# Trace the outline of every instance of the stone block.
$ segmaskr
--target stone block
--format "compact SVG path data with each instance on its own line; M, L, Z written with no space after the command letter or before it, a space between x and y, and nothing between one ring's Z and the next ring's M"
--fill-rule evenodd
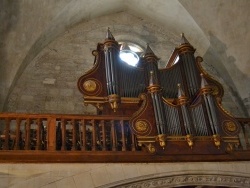
M46 78L43 80L43 84L48 85L55 85L56 79L52 78Z
M60 95L63 96L67 96L65 97L72 96L73 96L74 91L72 90L74 89L60 89Z
M21 101L33 102L34 98L33 96L29 95L22 95L21 97Z

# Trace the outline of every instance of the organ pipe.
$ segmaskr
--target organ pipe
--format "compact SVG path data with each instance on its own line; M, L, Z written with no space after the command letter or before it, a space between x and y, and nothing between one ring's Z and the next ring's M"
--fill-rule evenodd
M190 115L187 108L186 103L187 105L187 98L181 88L180 84L178 84L178 97L179 103L181 107L182 116L183 118L184 126L186 133L187 141L189 146L192 148L193 144L192 135L191 122Z
M185 37L183 33L182 35L181 44L180 43L179 50L179 56L182 62L183 66L183 70L185 74L186 79L185 79L187 82L187 86L186 90L188 91L188 96L191 97L198 91L199 87L198 82L197 69L195 69L195 61L194 54L195 50L191 44L190 46L190 44Z
M113 110L116 111L120 102L120 97L118 81L118 75L117 75L119 71L118 63L119 63L118 59L119 55L119 46L117 42L114 38L109 29L108 29L106 38L104 43L105 65L106 78L108 95L110 105Z
M210 85L207 82L202 73L201 76L201 90L203 94L204 102L205 100L205 104L207 111L207 115L208 113L209 120L213 135L215 145L219 148L220 144L220 139L218 125L218 118L216 114L216 107L213 99L211 95L212 91L212 89Z

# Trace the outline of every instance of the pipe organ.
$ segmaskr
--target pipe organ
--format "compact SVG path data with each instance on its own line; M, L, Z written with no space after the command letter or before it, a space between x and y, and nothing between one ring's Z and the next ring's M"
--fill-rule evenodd
M106 37L103 43L98 43L97 48L93 53L95 60L93 68L80 77L78 81L78 86L79 90L83 95L84 103L96 106L99 115L130 116L129 126L138 145L145 151L156 154L225 154L237 149L240 145L238 136L239 130L239 125L235 118L226 112L221 105L221 101L223 94L223 89L222 85L205 72L201 67L202 57L194 57L195 50L182 33L180 45L175 48L165 68L159 69L157 64L159 59L148 44L137 66L134 67L122 61L119 57L120 46L108 29Z

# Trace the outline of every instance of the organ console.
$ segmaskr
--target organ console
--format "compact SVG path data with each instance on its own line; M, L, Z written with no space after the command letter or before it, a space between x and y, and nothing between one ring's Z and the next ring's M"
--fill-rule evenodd
M78 86L79 90L83 95L84 103L96 106L99 115L130 116L129 126L138 145L149 152L155 154L226 154L238 149L239 141L238 135L240 127L238 121L231 115L226 112L221 105L221 101L223 96L223 89L222 85L205 72L201 67L202 57L194 57L195 50L182 33L180 45L175 48L165 68L159 69L157 64L159 59L148 44L144 53L141 57L137 67L131 66L125 63L119 58L120 46L108 28L106 38L103 43L98 43L97 48L93 53L95 60L93 68L80 77L78 81Z

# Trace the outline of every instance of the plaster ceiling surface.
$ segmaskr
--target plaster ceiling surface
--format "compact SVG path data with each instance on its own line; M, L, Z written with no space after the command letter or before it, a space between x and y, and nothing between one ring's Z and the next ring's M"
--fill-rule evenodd
M233 0L211 0L207 1L189 0L173 0L169 1L159 0L89 0L77 0L73 1L67 0L35 1L12 1L4 0L0 2L1 11L0 16L0 32L1 36L0 55L1 60L0 67L0 87L1 91L0 106L2 108L23 72L36 56L49 44L76 24L89 21L98 17L109 15L119 12L126 11L139 17L150 20L159 27L177 35L184 32L191 44L197 48L198 54L205 57L223 78L239 100L248 100L250 91L249 83L250 79L249 74L250 68L249 61L250 61L247 44L250 39L250 35L249 31L250 27L248 23L250 5L248 0L240 0L236 2Z

